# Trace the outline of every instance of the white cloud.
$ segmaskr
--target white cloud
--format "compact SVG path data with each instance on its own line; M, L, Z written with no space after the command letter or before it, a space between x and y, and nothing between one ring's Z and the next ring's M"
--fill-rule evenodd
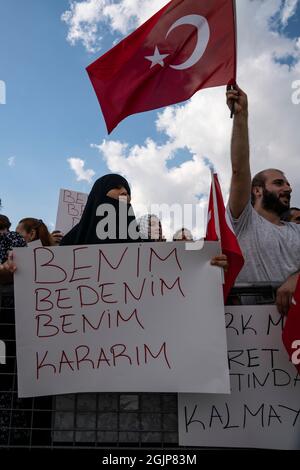
M16 157L14 156L12 156L8 158L8 165L11 167L15 166L15 159Z
M6 104L6 83L2 80L0 80L0 104Z
M283 7L281 13L281 21L283 26L286 26L290 18L295 14L298 4L299 0L284 0Z
M107 18L113 31L125 34L129 32L132 28L136 28L147 20L167 3L165 0L122 0L117 3L107 2L108 5L104 8L104 14Z
M205 165L205 157L210 158L218 172L225 196L228 192L231 170L230 170L230 136L232 123L226 106L224 88L209 89L198 93L187 103L158 112L156 123L158 131L165 136L165 144L159 145L149 138L143 145L130 147L127 143L105 140L98 147L110 170L124 174L133 186L133 200L148 205L150 203L196 203L196 194L208 193L210 185L209 172ZM251 137L251 165L253 173L268 167L277 167L284 170L294 189L292 204L298 206L300 203L299 149L300 149L299 117L300 117L300 105L293 105L291 83L300 79L300 50L298 41L287 38L282 31L274 31L270 26L273 18L281 14L282 22L293 16L293 2L286 2L282 10L282 0L245 0L237 2L238 44L238 82L249 96L250 137ZM105 20L116 30L126 29L131 21L125 12L130 12L129 5L142 4L137 0L124 0L106 10ZM185 149L191 153L191 160L172 167L172 157L181 149ZM139 9L132 18L133 22L139 22L143 16ZM283 63L283 59L293 58L293 65ZM153 2L153 10L157 10L162 2ZM144 1L145 6L150 8L150 2ZM111 12L111 19L108 18L107 11Z
M90 183L91 183L92 179L95 174L95 171L91 169L84 169L85 163L85 161L79 158L70 158L67 160L69 164L71 169L75 172L77 179L77 181L86 181Z
M149 212L162 216L165 235L170 238L177 229L187 224L191 229L193 224L194 234L203 236L202 232L205 214L205 200L199 202L197 195L207 192L207 188L209 176L209 170L200 156L191 155L191 159L173 168L168 168L167 164L175 155L177 148L172 142L168 142L164 145L159 145L148 138L144 145L129 148L127 144L123 144L117 141L104 141L99 145L94 145L104 158L110 171L120 173L126 176L131 184L134 209L137 217ZM198 223L198 227L194 226L196 215ZM160 205L167 205L171 210L170 214L166 207ZM193 204L193 215L189 213ZM198 208L196 214L196 204ZM186 219L182 219L183 215Z
M126 34L132 29L140 25L166 4L166 0L125 0L115 3L110 0L85 0L83 1L71 1L69 9L63 13L61 19L69 26L67 38L71 45L81 42L89 52L95 52L101 48L102 35L101 31L104 26L109 26L112 32Z
M91 52L93 52L99 48L101 40L101 36L99 32L99 23L103 18L103 9L107 2L106 0L87 0L82 2L72 1L70 3L70 9L66 11L62 14L61 18L69 27L67 38L69 42L73 45L81 41L86 49Z

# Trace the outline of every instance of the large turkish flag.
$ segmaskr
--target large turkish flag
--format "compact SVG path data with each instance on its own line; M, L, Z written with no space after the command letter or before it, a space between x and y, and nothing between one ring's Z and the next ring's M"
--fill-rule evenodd
M234 0L173 0L130 35L90 65L87 70L102 109L109 133L117 124L128 115L180 102L190 98L198 89L234 83L236 75L236 46Z

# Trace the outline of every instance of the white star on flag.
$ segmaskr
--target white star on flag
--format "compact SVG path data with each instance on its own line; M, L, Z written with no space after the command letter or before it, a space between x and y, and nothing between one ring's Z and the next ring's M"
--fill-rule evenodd
M151 63L150 69L151 68L158 64L163 67L164 65L164 60L169 54L160 54L159 50L157 46L155 46L154 56L145 56L145 59L149 60Z

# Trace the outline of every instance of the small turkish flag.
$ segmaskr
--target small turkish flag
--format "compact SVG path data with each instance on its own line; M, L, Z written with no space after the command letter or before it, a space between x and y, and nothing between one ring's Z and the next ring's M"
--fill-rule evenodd
M236 44L234 0L172 0L139 28L109 51L86 68L101 106L109 134L123 118L132 114L158 108L183 101L189 98L199 89L234 83L236 76Z
M283 342L291 360L294 364L300 375L300 277L299 275L297 286L291 304L284 327L282 335Z
M244 260L238 241L230 222L227 217L220 186L218 179L217 174L212 174L212 181L209 200L207 230L205 239L208 241L215 241L220 240L221 244L222 252L227 255L229 268L225 275L225 280L223 288L225 302L230 291L234 284L235 280L243 266Z

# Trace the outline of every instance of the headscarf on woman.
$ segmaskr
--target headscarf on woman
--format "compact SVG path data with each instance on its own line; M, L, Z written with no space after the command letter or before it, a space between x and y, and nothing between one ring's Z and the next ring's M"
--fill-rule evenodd
M140 235L143 241L147 240L148 241L165 241L162 232L162 225L160 219L156 215L152 214L146 214L142 216L137 220Z
M135 216L131 204L107 196L107 193L112 189L118 188L122 186L126 189L130 197L131 192L129 185L126 179L117 174L108 174L96 180L88 197L86 205L79 223L70 230L62 239L60 245L74 245L91 244L140 242ZM107 211L102 215L96 215L97 209L102 205L104 210L107 204L110 208L115 211L114 224L116 229L115 234L110 234L107 238L103 239L99 238L96 231L98 223L107 217ZM124 222L124 214L120 214L120 209L125 212L127 216L125 222L126 226L120 226L120 220ZM137 234L135 237L131 234Z

